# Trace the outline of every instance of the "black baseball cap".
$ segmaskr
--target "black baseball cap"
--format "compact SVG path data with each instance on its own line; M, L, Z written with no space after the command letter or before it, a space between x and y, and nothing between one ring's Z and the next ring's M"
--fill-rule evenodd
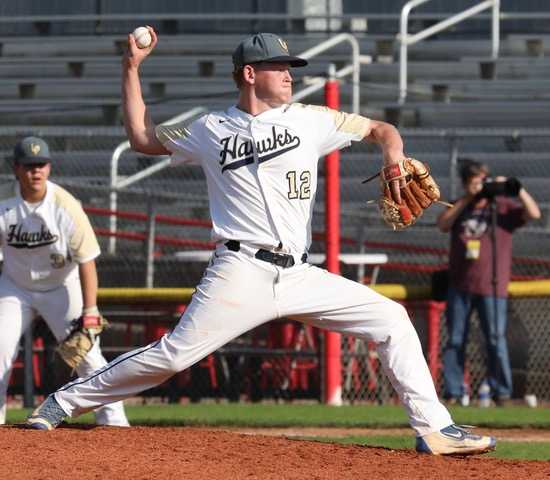
M273 62L288 63L292 67L302 67L308 64L307 60L294 56L290 55L287 44L283 39L276 35L271 33L258 33L247 38L240 43L235 50L232 57L235 70L242 68L247 64L251 64L259 62Z
M29 136L24 138L17 143L14 148L13 161L21 165L31 165L51 162L52 161L48 144L42 139L38 137Z

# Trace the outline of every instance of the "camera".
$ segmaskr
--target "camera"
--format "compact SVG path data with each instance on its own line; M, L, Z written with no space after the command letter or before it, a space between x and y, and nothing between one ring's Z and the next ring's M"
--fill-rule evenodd
M522 187L521 183L516 177L510 177L503 181L498 181L490 177L484 179L482 190L477 194L478 198L494 198L495 196L502 195L510 197L514 197L518 196L519 192Z

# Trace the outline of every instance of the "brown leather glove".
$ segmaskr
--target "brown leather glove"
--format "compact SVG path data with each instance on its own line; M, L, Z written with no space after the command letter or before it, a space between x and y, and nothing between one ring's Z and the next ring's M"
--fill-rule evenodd
M423 211L440 198L440 192L437 184L430 174L427 165L413 158L407 158L396 164L390 165L383 168L381 174L381 196L378 203L381 214L385 222L395 230L403 229L415 223L418 218L422 215ZM389 184L391 181L405 179L404 185L400 186L401 204L397 203L392 197Z
M108 324L107 320L101 315L97 307L91 307L84 310L82 316L78 318L72 331L66 339L57 347L57 351L65 362L74 370L80 363L92 348L98 335L104 330Z

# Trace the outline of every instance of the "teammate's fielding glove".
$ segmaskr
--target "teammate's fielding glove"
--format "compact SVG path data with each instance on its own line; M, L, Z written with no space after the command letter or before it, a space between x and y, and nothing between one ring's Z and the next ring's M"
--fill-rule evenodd
M81 317L73 321L74 326L68 337L58 346L57 350L63 360L74 370L80 363L92 348L97 337L108 324L107 320L101 315L97 307L95 306L84 309Z
M440 192L437 184L430 174L427 165L413 158L406 158L398 163L383 167L381 174L381 195L378 204L381 215L385 222L395 230L403 229L415 223L418 218L422 215L423 211L440 198ZM389 183L395 180L400 180L401 205L397 203L392 197Z

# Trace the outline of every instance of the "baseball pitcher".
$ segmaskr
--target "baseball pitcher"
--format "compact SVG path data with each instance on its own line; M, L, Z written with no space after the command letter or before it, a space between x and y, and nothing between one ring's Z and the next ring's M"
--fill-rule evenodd
M170 154L173 164L199 163L205 171L216 249L191 302L174 330L156 342L117 359L92 376L79 379L63 387L45 401L28 419L29 427L53 429L67 416L76 416L104 404L122 399L163 382L177 372L189 367L239 335L270 320L284 317L376 342L381 361L404 406L417 437L417 451L435 454L467 454L484 452L495 448L494 438L473 435L455 424L446 408L439 401L415 330L403 306L362 285L309 264L307 260L311 237L311 219L317 186L319 158L354 141L367 141L379 144L383 151L384 210L389 205L393 210L386 215L406 226L412 223L413 216L402 196L415 195L416 187L411 188L409 177L414 173L419 187L427 191L428 198L418 197L427 204L439 195L427 179L428 171L423 165L406 161L401 137L394 127L386 123L321 107L291 103L292 91L291 68L307 65L306 60L291 55L284 40L274 34L262 33L251 36L240 43L233 54L234 78L239 91L238 103L224 111L208 113L189 125L156 126L148 115L141 93L139 67L158 42L155 32L150 28L152 40L150 47L138 49L131 35L123 65L123 101L125 125L131 145L135 150L149 154Z

